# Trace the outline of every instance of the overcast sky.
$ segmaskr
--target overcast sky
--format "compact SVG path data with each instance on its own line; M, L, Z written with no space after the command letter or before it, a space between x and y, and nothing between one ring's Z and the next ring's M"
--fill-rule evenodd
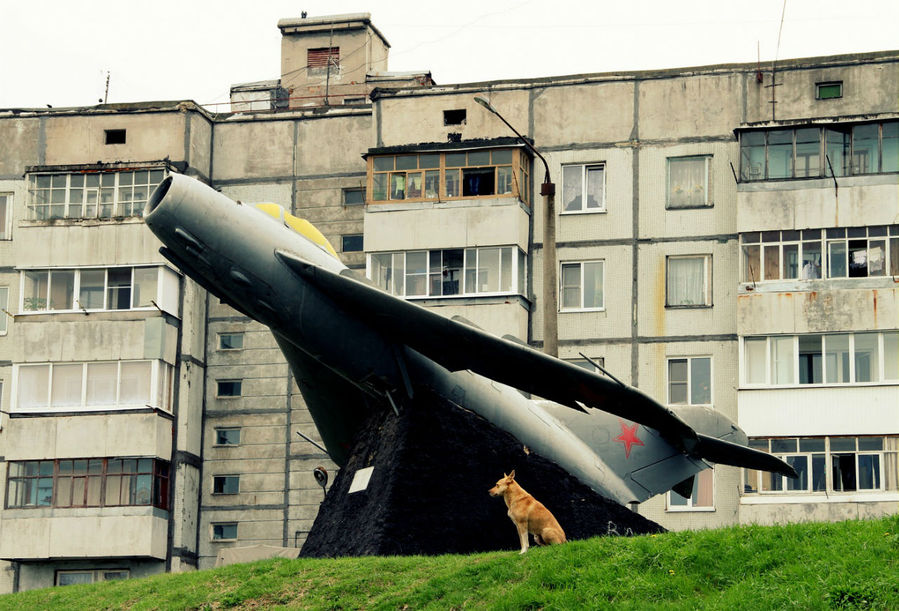
M899 0L787 0L785 13L783 0L663 0L606 1L602 0L417 0L240 0L152 0L31 0L24 2L0 1L0 108L93 105L104 96L106 73L110 73L108 102L192 99L201 104L225 103L232 84L280 77L280 35L276 21L305 12L311 17L353 12L370 12L373 22L391 44L389 67L391 71L430 70L437 84L598 72L679 67L762 60L768 67L776 53L780 59L857 52L899 49ZM777 48L782 12L784 16L778 53Z

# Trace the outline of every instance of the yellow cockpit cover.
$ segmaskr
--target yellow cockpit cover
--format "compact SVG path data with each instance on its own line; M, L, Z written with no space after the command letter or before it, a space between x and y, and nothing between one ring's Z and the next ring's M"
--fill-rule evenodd
M310 240L331 254L334 258L339 260L337 253L329 242L319 230L310 222L285 211L283 207L274 203L259 203L254 206L261 211L281 221L288 227Z

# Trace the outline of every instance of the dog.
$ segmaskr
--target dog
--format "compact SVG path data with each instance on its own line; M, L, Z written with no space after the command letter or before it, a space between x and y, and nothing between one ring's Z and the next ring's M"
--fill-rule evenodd
M526 553L529 546L529 533L534 535L535 543L539 545L552 545L565 543L566 539L564 531L552 513L541 503L523 489L515 480L515 470L509 474L505 474L488 493L494 497L502 496L508 508L508 515L515 525L518 532L521 545L520 555Z

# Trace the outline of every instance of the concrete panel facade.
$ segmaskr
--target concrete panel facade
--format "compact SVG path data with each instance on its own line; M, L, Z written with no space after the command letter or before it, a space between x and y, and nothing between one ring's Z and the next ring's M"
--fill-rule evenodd
M35 418L15 418L10 421L4 452L7 460L27 460L44 459L49 456L62 459L75 458L129 456L155 456L167 460L171 457L172 444L171 419L154 413L136 414L121 414L111 413L103 415L54 416Z
M24 560L41 560L51 558L83 558L85 549L91 549L99 557L118 558L143 557L164 560L166 555L167 519L153 515L150 509L141 508L139 512L135 510L119 515L112 515L112 510L104 510L105 515L97 515L97 510L78 510L65 512L69 515L30 517L17 517L17 512L10 511L4 519L4 536L0 542L0 557Z

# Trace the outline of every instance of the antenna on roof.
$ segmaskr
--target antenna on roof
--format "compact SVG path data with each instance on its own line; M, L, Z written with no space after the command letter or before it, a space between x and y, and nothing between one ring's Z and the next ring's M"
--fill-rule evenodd
M771 85L767 86L771 88L771 99L772 121L776 121L776 97L775 95L776 87L783 83L776 83L776 63L778 59L783 24L785 16L786 6L787 0L784 0L781 19L778 33L778 37L775 55L772 64L772 78Z
M102 99L103 104L106 104L108 99L108 95L110 78L110 72L108 69L107 71L105 87L105 91L103 101Z

